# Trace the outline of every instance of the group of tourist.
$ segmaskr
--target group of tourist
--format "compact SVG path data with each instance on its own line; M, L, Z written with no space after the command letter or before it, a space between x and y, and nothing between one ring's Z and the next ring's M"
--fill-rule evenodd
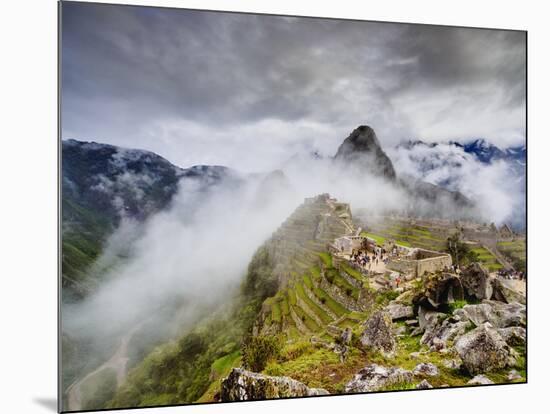
M524 280L525 278L525 273L520 271L518 271L511 269L500 269L497 273L500 277L511 280Z
M351 260L361 267L371 270L373 263L376 267L380 261L387 265L388 259L385 250L381 248L377 248L374 252L370 253L367 251L353 251L351 256Z

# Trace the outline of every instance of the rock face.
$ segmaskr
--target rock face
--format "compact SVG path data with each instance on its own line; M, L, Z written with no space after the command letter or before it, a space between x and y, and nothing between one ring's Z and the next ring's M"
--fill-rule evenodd
M370 364L358 372L353 379L353 380L346 384L345 389L345 393L354 393L375 391L400 383L408 383L412 381L413 377L411 372L401 368L391 367L391 368L380 366L376 364Z
M327 391L323 389L309 388L304 384L288 377L276 377L255 373L239 368L234 368L226 379L222 380L221 387L220 400L223 402L236 401L259 400L277 398L298 397L320 395L328 395Z
M491 299L493 292L493 283L487 271L478 263L473 263L468 266L462 274L461 279L463 286L468 294L479 300Z
M406 319L413 318L414 314L412 306L405 305L398 303L390 303L385 309L389 314L392 320Z
M367 172L377 176L383 177L394 182L396 175L392 162L383 150L373 129L368 126L362 125L355 129L344 141L339 148L334 158L334 160L348 167L355 168L360 172Z
M462 360L464 366L470 374L475 375L504 368L515 363L512 351L496 330L489 323L485 323L468 333L458 338L455 343L455 348Z
M394 353L396 345L392 332L392 320L390 315L386 312L379 311L373 314L365 323L365 327L360 339L361 344L365 347L379 351L384 355L389 356Z

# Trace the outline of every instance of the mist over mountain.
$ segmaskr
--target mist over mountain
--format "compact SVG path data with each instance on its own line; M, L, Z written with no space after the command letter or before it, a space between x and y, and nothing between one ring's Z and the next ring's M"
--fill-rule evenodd
M112 145L66 139L62 144L62 178L63 272L64 300L79 299L94 289L96 282L85 274L102 253L109 251L109 257L103 257L102 263L95 263L97 275L128 255L131 242L139 237L139 225L156 213L168 208L179 187L179 183L182 178L201 181L201 188L205 189L226 179L237 182L238 178L229 168L218 166L195 166L185 169L175 166L165 159L149 151L121 148ZM116 230L116 237L110 238Z
M525 229L526 153L526 146L515 146L502 149L483 139L476 139L465 143L453 142L428 143L419 140L406 142L387 149L398 173L442 187L451 191L457 191L474 201L486 212L487 219L498 224L507 223L519 230Z

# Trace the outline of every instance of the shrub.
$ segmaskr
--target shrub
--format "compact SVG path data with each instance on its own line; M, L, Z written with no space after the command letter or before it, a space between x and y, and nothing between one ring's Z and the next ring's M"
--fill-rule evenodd
M243 357L243 363L246 368L256 372L260 372L265 369L268 362L277 358L280 353L280 346L278 338L273 336L249 336L243 343L242 351Z

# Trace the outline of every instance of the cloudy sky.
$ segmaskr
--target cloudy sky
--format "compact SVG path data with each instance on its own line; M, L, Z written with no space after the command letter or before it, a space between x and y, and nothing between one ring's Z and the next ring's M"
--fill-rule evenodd
M151 150L184 167L196 164L224 164L247 172L273 169L296 153L316 150L325 155L333 155L341 141L359 124L369 124L375 129L383 146L388 147L407 139L422 139L428 141L466 140L483 137L501 147L522 144L525 138L525 35L519 32L319 19L248 15L64 2L62 21L62 137L101 142Z

